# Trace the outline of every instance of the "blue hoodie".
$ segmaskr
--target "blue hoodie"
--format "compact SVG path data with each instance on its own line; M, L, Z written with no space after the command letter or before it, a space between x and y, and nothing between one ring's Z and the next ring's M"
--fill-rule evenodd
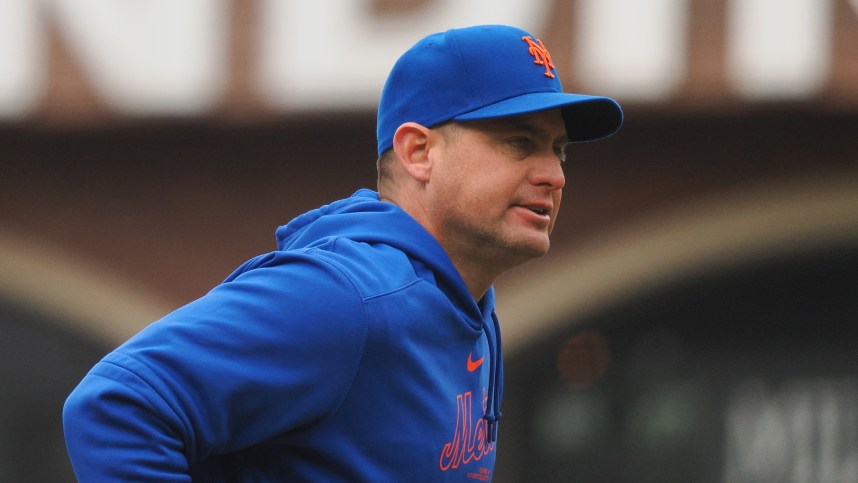
M381 202L374 191L360 190L351 197L301 215L276 231L279 250L248 261L206 295L155 322L98 362L69 397L64 408L64 430L72 463L79 481L369 481L486 481L492 477L502 384L501 348L492 288L479 303L474 301L454 266L436 240L410 216L393 204Z

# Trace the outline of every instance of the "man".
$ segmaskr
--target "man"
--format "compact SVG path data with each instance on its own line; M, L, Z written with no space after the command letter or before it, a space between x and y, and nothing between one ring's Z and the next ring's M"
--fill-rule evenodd
M622 124L621 108L608 98L563 93L551 57L540 40L525 31L505 26L480 26L430 35L406 52L394 66L383 91L378 112L378 193L367 190L300 216L277 230L278 250L248 261L208 294L152 324L98 363L69 397L64 410L65 433L73 466L80 481L486 481L492 478L502 390L501 342L491 283L503 271L546 252L565 180L562 168L566 144L611 136Z

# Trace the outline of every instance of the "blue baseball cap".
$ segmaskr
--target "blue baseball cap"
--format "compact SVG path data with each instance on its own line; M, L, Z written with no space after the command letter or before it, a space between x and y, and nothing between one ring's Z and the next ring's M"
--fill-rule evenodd
M500 25L485 25L451 30L426 36L402 55L394 65L382 91L377 118L378 156L391 148L394 133L402 123L413 122L432 127L450 120L465 121L512 116L556 108L561 108L570 142L594 141L614 134L622 125L623 113L617 102L610 98L564 92L548 51L538 38L521 29Z

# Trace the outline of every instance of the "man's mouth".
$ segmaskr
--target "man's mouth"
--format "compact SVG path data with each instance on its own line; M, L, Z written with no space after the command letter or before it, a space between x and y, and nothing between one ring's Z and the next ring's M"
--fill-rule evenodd
M526 209L538 215L543 216L548 215L551 211L551 207L543 203L522 203L514 205Z
M551 211L551 207L543 203L518 203L513 205L516 208L526 210L541 219L547 220L550 216Z
M530 206L526 206L524 207L535 213L541 215L547 215L549 212L548 208Z

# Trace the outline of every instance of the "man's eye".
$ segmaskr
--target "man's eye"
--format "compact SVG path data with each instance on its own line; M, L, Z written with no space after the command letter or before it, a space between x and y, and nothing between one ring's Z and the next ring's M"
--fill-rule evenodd
M562 163L566 162L566 145L562 145L564 146L559 146L554 148L554 152L557 157L560 161Z
M527 138L514 138L509 140L510 145L514 148L518 150L523 152L528 151L532 148L532 142Z

